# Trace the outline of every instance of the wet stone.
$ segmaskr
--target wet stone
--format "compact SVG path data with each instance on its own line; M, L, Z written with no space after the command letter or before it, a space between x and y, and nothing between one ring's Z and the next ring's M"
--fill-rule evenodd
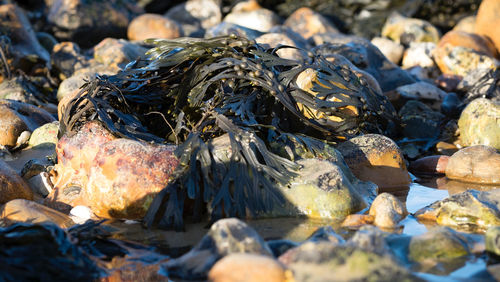
M468 104L461 114L460 118L458 121L458 125L460 132L460 141L464 146L481 145L485 145L500 149L500 104L484 98L478 98Z
M490 227L500 225L500 207L498 201L500 194L500 189L482 192L474 190L467 191L453 195L443 200L434 203L417 211L415 215L419 220L430 221L435 221L440 225L449 226L461 230L479 232L484 231Z
M469 255L469 249L465 238L458 233L447 227L436 227L421 235L411 237L408 257L413 261L424 263L431 261L445 261Z
M336 147L343 155L346 162L356 177L364 181L371 181L378 185L381 189L386 188L406 186L411 182L409 176L402 153L396 143L389 138L378 134L367 134L350 139Z
M373 224L374 220L374 217L370 215L362 214L351 214L346 217L342 223L341 226L345 228L354 229L356 230L365 225Z
M440 34L436 27L424 20L415 18L407 18L398 13L393 13L388 18L381 32L382 36L390 38L397 42L407 46L414 42L432 42L437 43L439 40Z
M331 226L325 226L319 228L312 234L310 236L306 241L309 242L317 242L324 241L333 243L337 244L341 244L345 243L345 241L340 235L335 232Z
M287 18L283 24L299 34L306 39L310 38L312 35L322 33L339 33L339 32L335 25L326 18L320 14L307 7L303 7L298 9Z
M127 33L129 40L143 40L151 38L173 39L182 36L182 30L179 24L173 20L172 20L167 17L155 14L142 14L132 20L128 27Z
M486 232L485 237L486 251L487 251L494 254L498 256L500 256L500 226L496 226L494 227L490 227Z
M432 155L434 156L429 156L418 159L410 163L409 170L413 173L419 175L435 175L444 174L448 164L449 160L449 156L441 155Z
M221 259L213 266L208 275L209 281L220 282L242 281L251 282L267 281L270 282L280 282L287 281L287 278L291 278L292 274L291 272L287 272L283 265L276 260L267 256L241 253L243 254L231 254Z
M247 254L262 255L271 258L273 254L264 240L259 235L256 231L243 222L235 218L230 218L226 219L222 219L214 223L208 232L195 247L181 257L169 261L163 265L170 277L177 277L185 279L206 279L208 273L217 261L224 257L234 254Z
M446 176L451 179L468 182L487 184L500 184L500 153L494 148L482 145L477 145L461 149L450 157L446 169Z
M399 226L399 223L408 213L404 204L397 198L393 195L388 193L381 193L375 199L372 204L369 211L369 215L374 216L374 225L375 225L381 228L393 229Z
M60 212L47 207L32 201L21 199L16 199L8 202L0 208L0 215L1 219L12 224L19 222L39 224L42 223L53 223L62 228L69 228L75 224L70 217Z
M408 271L395 260L392 256L385 254L381 255L371 251L365 250L359 247L348 245L339 245L328 242L306 242L280 256L279 260L285 264L293 273L296 281L332 281L385 280L392 279L400 281L411 281L411 276Z
M386 57L392 62L396 64L399 64L403 55L404 50L404 46L392 40L386 38L380 37L376 37L371 40L371 43L377 47L383 54Z

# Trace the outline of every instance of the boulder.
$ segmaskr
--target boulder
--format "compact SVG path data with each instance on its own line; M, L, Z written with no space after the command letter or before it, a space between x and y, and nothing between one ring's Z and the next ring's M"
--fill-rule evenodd
M483 98L478 98L469 103L462 113L458 121L458 125L460 132L460 141L464 146L485 145L500 149L500 104L491 101L491 100Z

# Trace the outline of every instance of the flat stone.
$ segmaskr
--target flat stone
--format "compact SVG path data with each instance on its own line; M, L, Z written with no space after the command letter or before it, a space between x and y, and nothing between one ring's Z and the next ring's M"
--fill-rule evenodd
M494 148L482 145L477 145L461 149L450 157L445 171L448 178L460 181L487 184L500 184L500 153Z
M4 220L6 220L11 223L21 222L34 224L49 223L53 223L62 228L69 228L75 224L70 217L60 212L39 204L35 202L23 199L16 199L8 202L0 208L0 217Z
M403 97L409 99L424 99L438 101L442 101L447 95L447 93L432 84L425 82L422 81L411 84L409 84L399 87L395 90Z
M4 204L11 200L16 199L22 199L33 200L33 192L22 178L6 163L2 160L0 160L0 204Z

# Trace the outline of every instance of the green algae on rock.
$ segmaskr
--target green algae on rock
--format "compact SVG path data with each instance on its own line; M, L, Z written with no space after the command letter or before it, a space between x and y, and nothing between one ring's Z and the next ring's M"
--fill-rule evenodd
M409 248L409 258L413 261L423 263L430 261L444 261L466 256L470 253L467 244L466 239L460 236L460 234L447 227L436 227L423 234L411 237Z
M440 225L448 226L462 230L470 231L483 232L490 227L500 225L500 204L498 200L500 196L500 189L490 191L482 192L474 190L470 190L457 194L451 196L443 200L434 203L417 211L414 215L420 220L428 220L435 221Z

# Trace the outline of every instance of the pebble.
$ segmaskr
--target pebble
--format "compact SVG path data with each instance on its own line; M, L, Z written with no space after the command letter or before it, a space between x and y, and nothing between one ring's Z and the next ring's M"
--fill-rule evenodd
M142 14L132 20L128 27L127 34L128 38L133 41L137 40L141 41L146 39L153 38L171 39L176 38L182 36L182 30L179 24L173 20L167 17L156 14Z
M245 37L251 40L254 40L259 37L265 33L256 30L232 23L226 22L221 22L221 23L207 30L205 34L205 38L210 38L220 36L233 34L238 36Z
M381 193L375 199L372 204L369 210L369 214L375 218L373 224L381 228L393 229L398 227L401 220L405 218L408 213L404 204L397 198L393 195L388 193Z
M491 100L484 98L478 98L468 104L461 114L458 121L458 125L460 132L460 141L463 146L481 145L485 145L500 149L500 104L492 102Z
M269 48L273 48L277 47L281 45L285 45L294 47L298 47L296 42L291 38L285 34L281 33L267 33L255 39L257 43L262 44L265 46L269 46ZM287 59L300 61L305 57L302 52L296 49L292 48L284 48L277 51L278 56Z
M440 36L438 29L428 22L422 19L410 18L405 17L400 14L395 12L388 17L384 26L381 32L382 36L390 38L397 42L407 46L414 42L431 42L438 43Z
M371 40L371 43L375 46L392 62L396 64L399 64L403 56L403 53L405 50L404 46L392 40L386 38L380 37L376 37Z
M461 19L453 28L453 30L457 31L461 31L469 33L475 33L475 25L477 18L475 15L471 15L473 16L468 16L464 18Z
M27 129L27 126L23 120L18 115L15 111L4 105L0 105L0 131L4 133L0 135L0 145L7 146L12 146L10 147L16 146L18 137Z
M467 182L490 184L500 184L500 153L498 153L496 149L488 146L480 145L468 147L460 150L451 156L448 161L445 172L447 177L451 179Z
M93 214L90 208L86 206L83 206L80 205L73 207L70 212L70 216L72 219L76 224L82 224L86 222L88 220L92 218Z
M383 189L406 186L411 182L402 153L394 141L389 138L382 135L374 134L366 134L351 139L340 144L337 148L342 154L346 162L356 177L364 181L369 181L373 182Z
M447 95L447 93L430 83L420 81L412 84L402 85L395 90L403 97L409 99L418 99L416 100L424 99L438 101L442 101Z
M131 61L136 60L145 53L147 49L137 44L132 43L122 39L106 38L98 44L93 48L94 57L95 61L104 65L110 69L116 71L120 70L127 64Z
M202 37L206 30L221 23L222 17L222 13L219 1L211 0L189 0L173 7L166 12L165 16L175 21L180 24L183 31L184 36L195 36Z
M29 138L29 143L28 143L30 147L41 146L54 146L54 148L58 141L59 121L49 123L45 124L39 127L33 131Z
M500 5L499 1L495 0L483 0L478 10L476 18L475 27L475 33L487 36L493 41L497 49L500 50L500 35L498 31L495 27L498 27L500 24Z
M283 265L276 260L267 256L251 254L238 254L234 253L227 256L218 261L212 268L209 273L208 276L209 281L218 282L229 282L233 281L252 282L266 281L269 282L283 282L293 280L291 271L286 271Z
M436 68L436 64L434 62L432 55L433 52L436 47L436 43L430 42L412 42L409 47L405 50L402 61L402 67L405 69L410 68L415 66L419 66L423 68Z
M251 1L245 2L241 2L234 7L231 12L224 17L223 21L226 22L240 25L245 27L250 28L257 30L261 32L267 32L274 26L280 24L281 20L273 11L263 8L258 7L257 1ZM247 3L255 3L255 5L248 5L251 7L247 7Z
M320 14L307 7L303 7L298 9L287 18L283 24L285 26L290 28L294 31L301 35L303 38L307 39L316 34L325 33L339 33L339 32L335 25L329 20Z
M446 74L451 74L465 76L473 70L482 68L489 69L498 67L500 63L495 59L496 51L494 46L486 39L479 35L456 31L450 31L441 39L433 53L434 60L442 72Z
M54 0L48 11L47 18L48 23L52 26L55 37L64 41L73 41L85 48L91 47L95 44L107 37L122 38L126 36L127 26L134 17L143 11L131 1L95 1L73 0Z
M90 63L89 60L90 58L83 55L79 46L75 42L65 42L57 43L53 48L51 55L51 63L54 68L60 73L60 78L65 79L71 76L76 72L84 68L88 67Z

